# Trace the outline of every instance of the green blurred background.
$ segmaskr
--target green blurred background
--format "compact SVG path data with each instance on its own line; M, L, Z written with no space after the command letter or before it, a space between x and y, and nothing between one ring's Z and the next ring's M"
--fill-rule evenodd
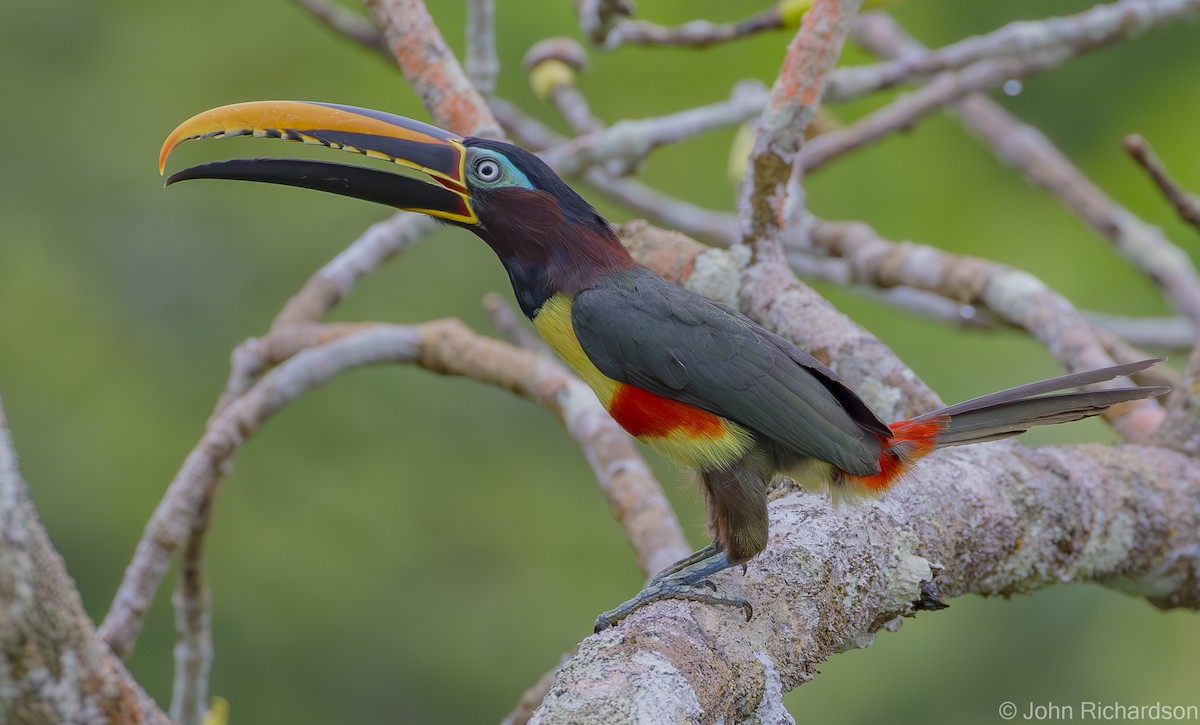
M290 2L149 3L0 2L0 77L5 96L0 121L0 387L34 498L94 617L102 617L150 511L200 433L228 371L228 353L240 340L260 333L306 277L388 210L341 198L275 187L200 183L163 191L154 166L160 142L179 121L214 105L261 98L320 99L426 116L396 70L314 22ZM642 577L580 453L552 417L527 402L466 380L440 378L414 368L388 367L349 374L284 411L245 447L218 500L210 543L216 654L211 690L231 700L233 722L493 722L590 627L596 613L635 592ZM1107 701L1196 705L1200 620L1090 585L1069 585L1009 601L965 597L823 667L824 675L787 696L793 713L814 722L996 722L999 703ZM943 115L819 173L808 182L811 206L826 218L863 218L894 239L908 238L1025 267L1083 307L1125 314L1165 314L1158 291L1053 199L1031 188ZM1182 227L1119 148L1123 133L1143 132L1183 182L1200 189L1198 28L1188 24L1076 60L1001 102L1046 131L1101 186L1194 251L1195 233ZM738 78L774 78L790 33L777 33L706 51L629 49L593 58L581 85L605 120L659 114L724 97ZM907 316L839 290L825 290L838 305L892 346L949 401L1057 372L1047 352L1015 332L965 332ZM412 322L455 315L486 332L480 297L509 285L491 253L468 234L444 230L364 282L334 317ZM922 41L936 46L1016 19L1081 11L1092 2L911 0L893 11ZM734 192L724 173L732 130L661 150L645 166L644 179L708 206L731 209ZM501 92L554 123L554 115L534 100L518 68L527 46L548 35L579 35L569 2L498 4ZM136 676L164 706L171 687L173 630L167 582L129 664ZM642 16L664 22L734 19L759 5L643 0ZM681 474L650 455L694 543L702 543L701 505ZM182 148L171 166L220 157L289 151L242 140ZM1027 436L1034 443L1112 439L1102 424L1090 422ZM450 44L461 53L464 2L430 3ZM876 98L836 112L848 120L884 102ZM847 63L867 59L851 48Z

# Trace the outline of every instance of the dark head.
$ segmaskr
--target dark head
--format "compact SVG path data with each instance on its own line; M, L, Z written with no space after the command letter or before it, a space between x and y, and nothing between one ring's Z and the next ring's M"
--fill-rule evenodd
M166 184L188 179L213 178L266 182L319 190L428 214L444 222L470 229L493 248L509 273L521 307L530 316L555 292L573 294L598 278L634 264L609 223L535 155L519 147L494 140L458 136L427 124L382 112L346 106L309 102L280 101L237 104L203 112L179 126L165 142L160 157L160 174L172 149L188 139L249 135L318 144L390 161L426 176L428 180L367 167L296 159L237 159L198 165L173 174Z

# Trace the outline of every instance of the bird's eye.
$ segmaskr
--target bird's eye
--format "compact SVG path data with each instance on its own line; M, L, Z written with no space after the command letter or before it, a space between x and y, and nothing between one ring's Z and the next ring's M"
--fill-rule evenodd
M478 160L475 164L474 169L475 173L482 181L489 182L497 181L501 174L501 169L499 163L494 159L485 157Z

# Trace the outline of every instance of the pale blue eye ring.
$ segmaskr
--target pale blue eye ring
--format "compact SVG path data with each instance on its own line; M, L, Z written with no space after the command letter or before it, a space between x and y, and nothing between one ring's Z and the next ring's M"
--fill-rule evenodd
M501 168L499 163L495 160L489 157L482 157L475 162L474 167L474 172L479 179L485 182L493 182L499 179L501 175Z

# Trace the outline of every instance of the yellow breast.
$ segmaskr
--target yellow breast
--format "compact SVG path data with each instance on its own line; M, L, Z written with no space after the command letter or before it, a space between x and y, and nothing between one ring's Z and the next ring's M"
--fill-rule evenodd
M600 401L618 423L637 438L668 458L682 464L699 468L726 466L744 457L753 446L752 436L747 429L727 419L619 382L608 377L595 366L583 350L574 331L571 316L571 298L557 293L544 303L533 319L534 326L545 340L563 359L595 392Z

